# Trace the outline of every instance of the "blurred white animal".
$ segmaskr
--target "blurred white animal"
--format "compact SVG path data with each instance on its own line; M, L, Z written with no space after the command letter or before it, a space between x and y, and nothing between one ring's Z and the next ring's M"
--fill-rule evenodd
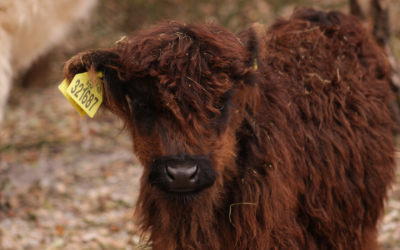
M3 119L4 110L12 84L13 78L18 72L25 70L30 66L32 62L45 53L66 36L75 22L88 16L95 5L97 0L0 0L0 125Z

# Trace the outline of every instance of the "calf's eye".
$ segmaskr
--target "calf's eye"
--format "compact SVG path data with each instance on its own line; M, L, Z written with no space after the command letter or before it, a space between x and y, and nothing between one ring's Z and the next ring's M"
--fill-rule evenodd
M143 110L146 109L147 109L147 105L143 102L141 101L140 100L137 104L139 108Z
M219 110L220 111L221 111L225 108L225 104L224 103L220 103L216 105L215 108Z

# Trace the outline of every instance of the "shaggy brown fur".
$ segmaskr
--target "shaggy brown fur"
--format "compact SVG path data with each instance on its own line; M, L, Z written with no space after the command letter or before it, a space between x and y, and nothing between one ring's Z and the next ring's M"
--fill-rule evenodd
M68 62L63 72L69 81L76 73L103 71L105 88L105 107L122 117L132 135L135 152L145 168L141 182L141 190L136 207L140 225L144 232L150 232L150 244L155 250L191 249L247 249L314 250L343 249L356 250L377 249L377 222L383 211L383 203L394 174L394 165L392 133L392 118L388 108L391 97L388 75L389 70L386 58L356 18L336 12L324 13L308 9L298 9L290 20L279 20L266 32L256 25L237 35L211 24L187 25L177 22L165 23L120 42L113 49L92 51L77 55ZM153 161L160 156L182 156L187 155L208 156L217 175L214 184L198 193L175 198L149 183L148 178Z

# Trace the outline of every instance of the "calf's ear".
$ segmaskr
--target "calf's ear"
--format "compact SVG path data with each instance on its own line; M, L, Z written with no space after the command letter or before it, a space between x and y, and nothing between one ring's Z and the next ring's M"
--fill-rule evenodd
M118 68L119 56L114 50L110 49L108 50L93 50L77 54L73 57L65 64L63 72L66 79L70 82L74 77L77 74L85 72L89 72L90 75L99 71L103 72L105 68Z
M262 32L263 27L259 24L255 24L244 30L238 34L238 37L245 48L245 49L247 53L245 61L245 66L248 67L253 67L256 69L258 65L257 64L259 52L259 33Z
M256 86L263 76L262 75L259 70L260 64L262 64L261 57L260 39L265 33L265 29L263 25L255 24L250 27L244 30L237 35L245 50L244 66L249 69L252 69L252 73L245 79L242 81L248 86L250 86L248 94L246 101L246 109L248 114L253 115L258 112L260 96L259 90Z
M88 72L92 79L95 79L96 72L102 72L103 76L102 80L104 85L103 102L102 106L112 112L124 117L130 112L128 103L126 97L125 85L123 79L124 72L120 64L120 57L118 53L115 49L106 49L104 50L93 50L77 54L66 63L63 71L65 79L71 82L75 75L84 72Z
M252 68L254 72L256 72L260 61L259 59L260 49L259 38L259 34L264 31L263 26L259 24L255 24L250 27L240 32L237 36L244 47L246 52L244 63L245 67ZM254 85L256 78L256 74L254 73L243 82L250 85Z

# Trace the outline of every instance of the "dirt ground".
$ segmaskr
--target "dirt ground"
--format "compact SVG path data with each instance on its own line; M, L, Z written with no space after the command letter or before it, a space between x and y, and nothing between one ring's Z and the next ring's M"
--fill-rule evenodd
M101 112L92 119L88 117L80 117L56 87L61 81L62 64L72 55L84 49L110 46L129 31L148 27L163 19L196 20L212 20L233 30L237 31L253 22L260 22L269 26L277 15L288 15L296 5L311 5L325 9L335 8L346 11L346 4L342 1L283 1L239 0L203 1L187 1L186 7L182 7L185 1L181 0L158 1L101 0L98 8L88 23L82 23L74 33L50 53L42 58L23 76L16 80L6 111L5 121L0 126L0 250L24 249L28 250L72 249L97 249L118 250L138 249L141 243L133 218L133 208L139 189L139 180L142 168L131 152L131 142L128 134L120 130L122 123L113 115ZM396 182L389 193L385 215L381 222L379 238L381 249L400 250L400 167L398 168ZM394 49L396 56L400 59L400 27L394 24L400 23L400 2L391 1L391 9ZM400 151L396 154L400 166ZM233 2L238 4L231 6Z

